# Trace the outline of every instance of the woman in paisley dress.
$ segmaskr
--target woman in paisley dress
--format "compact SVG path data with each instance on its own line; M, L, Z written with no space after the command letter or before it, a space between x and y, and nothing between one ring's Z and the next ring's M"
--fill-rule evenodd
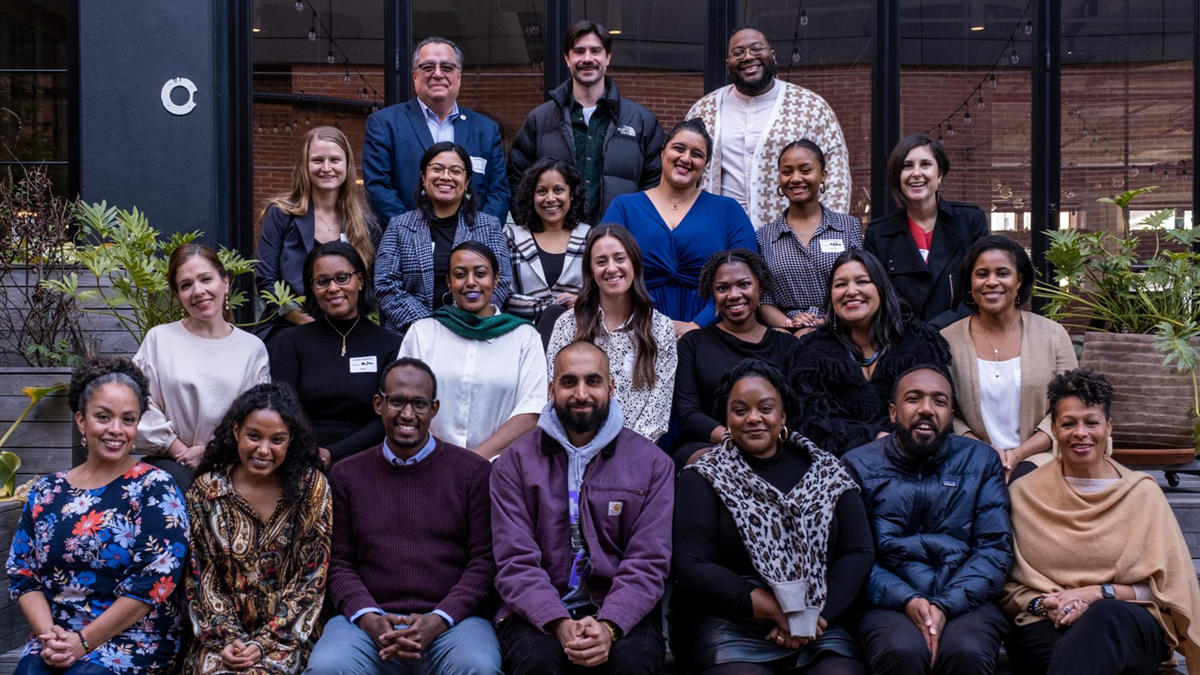
M324 598L330 552L332 504L327 482L319 470L321 463L316 438L290 385L261 383L239 396L225 415L206 449L187 497L193 540L190 574L185 578L188 607L196 636L184 665L184 673L202 675L237 672L252 675L299 674L320 631L319 616Z
M139 421L148 404L149 386L141 370L126 358L109 357L89 360L73 372L67 398L87 451L87 460L78 467L41 478L31 488L15 533L7 563L11 594L33 631L14 673L71 675L154 674L170 672L179 649L181 616L178 588L186 556L189 528L183 495L167 473L131 457Z

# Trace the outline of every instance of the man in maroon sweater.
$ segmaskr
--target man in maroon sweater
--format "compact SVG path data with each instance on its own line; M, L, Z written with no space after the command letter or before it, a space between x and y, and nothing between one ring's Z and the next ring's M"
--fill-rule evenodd
M431 437L430 422L437 413L436 378L425 362L404 357L388 365L381 376L381 392L373 398L376 412L381 415L386 433L385 443L335 464L330 477L334 507L331 560L327 595L340 614L329 621L310 658L307 672L318 675L465 674L499 674L501 663L498 642L490 621L496 567L492 552L489 493L490 463L474 453Z

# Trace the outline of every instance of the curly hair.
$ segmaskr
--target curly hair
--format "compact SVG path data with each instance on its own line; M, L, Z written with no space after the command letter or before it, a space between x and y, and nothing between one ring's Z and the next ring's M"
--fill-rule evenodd
M760 291L759 300L761 302L762 292L768 287L771 282L770 272L766 263L762 256L755 252L745 248L737 248L716 252L710 257L701 270L699 277L698 288L699 295L702 300L707 301L713 297L712 287L715 282L716 274L720 267L726 264L739 263L746 265L757 280Z
M563 223L563 229L569 232L583 220L586 198L580 173L575 167L561 159L547 157L537 161L526 170L516 190L513 213L514 222L534 233L542 232L544 227L534 205L534 199L538 182L543 173L552 170L558 172L565 180L570 192L570 204Z
M288 427L290 437L285 459L277 470L283 479L283 498L299 504L301 483L310 469L320 470L322 466L316 437L293 390L289 385L278 383L256 385L239 396L224 415L207 445L195 473L199 476L207 472L224 470L240 463L235 427L240 426L251 413L260 410L274 410Z
M1091 407L1099 405L1103 407L1106 420L1111 418L1111 407L1114 390L1107 377L1095 371L1079 368L1055 376L1049 385L1047 393L1052 422L1057 420L1057 405L1061 400L1072 397L1077 398L1087 406Z
M723 425L727 425L727 407L730 394L735 384L741 380L751 377L759 377L769 382L780 395L783 411L783 418L787 419L791 414L800 409L798 397L781 371L763 360L755 358L747 358L725 374L722 378L721 383L715 393L712 411L712 416Z
M147 409L149 400L149 383L144 373L128 358L115 356L89 358L73 370L67 393L68 405L72 413L84 412L91 397L105 384L118 383L126 386L132 390L138 399L142 414Z

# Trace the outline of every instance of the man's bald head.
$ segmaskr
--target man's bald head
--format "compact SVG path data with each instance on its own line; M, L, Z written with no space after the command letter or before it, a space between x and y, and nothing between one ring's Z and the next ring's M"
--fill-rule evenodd
M554 369L556 373L559 372L559 366L560 362L564 357L578 353L583 358L591 357L601 359L603 366L603 372L609 372L610 364L607 353L593 343L585 340L581 340L570 343L557 354L554 361Z

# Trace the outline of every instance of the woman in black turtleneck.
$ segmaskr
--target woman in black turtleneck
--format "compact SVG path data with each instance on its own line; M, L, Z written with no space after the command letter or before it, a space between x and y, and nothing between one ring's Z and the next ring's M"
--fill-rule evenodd
M721 421L728 429L723 442L683 470L677 483L674 517L673 571L677 583L672 597L671 642L685 672L706 675L774 675L782 672L815 675L863 675L853 637L840 625L873 564L874 550L869 523L857 487L837 459L800 435L787 433L783 422L795 405L795 395L777 369L757 359L747 359L731 371L716 394Z
M375 306L371 283L362 259L351 245L335 241L316 246L307 257L304 267L305 312L314 317L313 322L284 330L271 347L270 358L272 381L293 385L317 435L323 461L329 464L377 445L385 439L382 424L374 410L372 401L379 388L379 374L397 355L403 337L374 323L366 316Z

